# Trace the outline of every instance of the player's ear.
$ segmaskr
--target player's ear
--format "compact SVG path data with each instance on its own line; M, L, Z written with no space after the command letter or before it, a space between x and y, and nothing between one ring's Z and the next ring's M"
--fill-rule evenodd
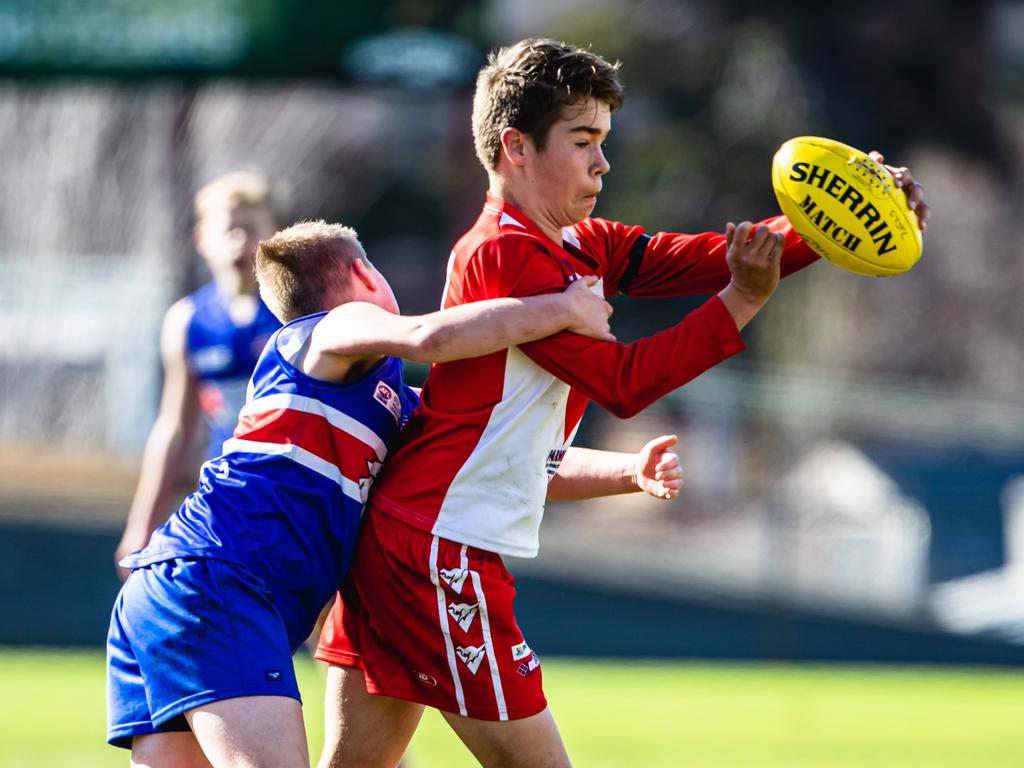
M500 139L502 147L502 154L507 158L509 162L516 166L523 166L525 159L525 144L526 138L524 134L517 129L511 127L507 127L500 133Z
M372 293L380 289L378 283L373 273L373 270L369 263L360 258L356 258L351 261L349 272L353 285L360 285Z

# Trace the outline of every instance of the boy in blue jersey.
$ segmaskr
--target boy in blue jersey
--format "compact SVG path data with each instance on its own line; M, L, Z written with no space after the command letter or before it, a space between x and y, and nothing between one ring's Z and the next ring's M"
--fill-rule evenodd
M594 280L582 279L561 294L483 302L417 317L402 317L386 279L369 262L352 229L309 221L283 231L259 244L255 262L262 297L285 326L273 335L256 365L237 427L220 455L202 465L199 487L153 535L147 547L120 562L133 571L115 602L108 639L108 742L131 749L133 766L309 766L306 740L291 655L304 640L348 569L363 503L397 433L419 400L402 382L400 356L426 363L474 357L566 330L609 339L607 302L590 290Z
M203 459L219 455L223 441L230 437L245 397L247 382L267 340L281 325L260 299L251 261L259 241L272 235L276 228L270 206L268 182L259 174L237 170L214 179L199 190L194 199L196 249L210 270L213 280L171 306L165 316L160 337L164 379L158 414L146 443L139 479L115 562L144 546L155 528L166 519L174 490L201 444L200 416L205 423L208 442Z

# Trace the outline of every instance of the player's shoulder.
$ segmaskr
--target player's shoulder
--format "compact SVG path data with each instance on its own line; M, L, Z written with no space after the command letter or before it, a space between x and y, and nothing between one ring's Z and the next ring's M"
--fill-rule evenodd
M481 269L488 271L520 271L523 266L537 256L546 257L553 252L553 244L529 231L502 229L478 234L476 238L460 240L453 250L451 266L453 273L457 274L468 270Z
M589 241L604 241L631 238L645 231L641 226L625 224L621 222L592 216L566 229L566 231L582 242Z
M196 313L196 305L192 293L179 299L172 304L165 313L163 323L163 328L165 333L177 331L184 333L190 324Z
M161 328L160 343L165 366L172 362L184 362L187 356L189 332L195 313L195 304L186 296L178 300L166 311Z

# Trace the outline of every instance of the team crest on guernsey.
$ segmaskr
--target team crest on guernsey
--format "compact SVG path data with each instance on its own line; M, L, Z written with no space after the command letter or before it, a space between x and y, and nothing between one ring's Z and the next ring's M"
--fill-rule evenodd
M463 586L468 576L468 570L460 568L454 568L452 569L440 569L439 573L441 580L445 582L455 593L461 594Z
M402 409L401 401L395 390L382 380L377 382L374 393L374 399L389 411L397 423L401 423Z
M468 632L478 611L478 604L475 603L471 605L463 603L456 604L451 602L448 606L448 613L452 618L464 632Z
M476 674L485 655L485 651L484 644L476 647L470 646L456 646L456 653L461 661L465 664L472 674Z

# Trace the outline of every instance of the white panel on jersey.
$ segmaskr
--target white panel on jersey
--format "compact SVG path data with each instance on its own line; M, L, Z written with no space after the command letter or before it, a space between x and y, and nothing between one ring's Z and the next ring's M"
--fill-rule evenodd
M502 400L495 407L475 449L455 477L445 497L432 532L436 535L498 553L521 557L535 557L539 547L539 530L549 481L545 467L550 451L563 449L569 443L564 439L566 408L570 387L535 364L517 348L507 351Z

